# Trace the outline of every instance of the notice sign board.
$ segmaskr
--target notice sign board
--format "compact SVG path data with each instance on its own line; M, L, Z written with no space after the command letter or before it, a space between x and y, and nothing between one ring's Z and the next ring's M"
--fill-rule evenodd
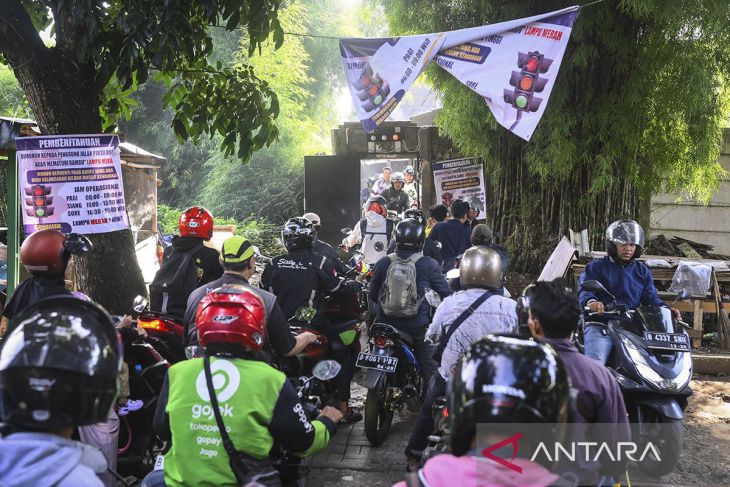
M461 199L469 203L471 207L480 210L477 219L486 219L486 197L483 165L476 163L471 159L467 158L438 162L432 164L437 201L444 204L449 208L456 199Z
M73 232L87 234L110 232L129 228L123 188L118 135L65 135L56 136L25 137L16 139L20 191L24 229L25 234L29 234L42 229L55 228L67 233Z

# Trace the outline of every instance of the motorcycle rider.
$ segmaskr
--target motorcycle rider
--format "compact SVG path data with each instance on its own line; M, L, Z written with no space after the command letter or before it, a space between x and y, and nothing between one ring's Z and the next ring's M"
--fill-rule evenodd
M608 369L582 354L571 340L572 335L577 331L581 315L581 309L575 292L557 280L550 282L540 281L529 287L521 301L521 307L527 314L527 322L532 336L549 344L562 360L571 379L571 385L577 391L576 406L573 422L612 424L613 428L604 428L603 435L612 435L611 444L630 441L631 436L626 409L621 391L615 378ZM600 478L598 468L602 466L596 463L592 465L581 465L581 483L596 485ZM619 478L625 470L625 463L621 462L610 466L604 465L604 473L608 473L615 478Z
M413 219L406 219L397 224L395 232L396 252L380 260L375 266L372 281L370 285L370 295L377 298L377 302L382 303L383 293L387 291L386 280L388 269L397 258L415 260L416 278L416 291L419 303L418 310L415 316L406 318L388 316L379 305L375 322L388 324L411 335L414 340L414 347L425 381L429 380L437 365L433 359L433 351L431 346L425 342L426 329L430 321L429 312L429 304L425 298L427 290L431 289L443 298L449 295L451 291L435 260L421 254L425 239L425 229L421 223Z
M415 171L413 166L409 165L404 168L403 174L404 173L405 182L403 190L408 194L410 201L410 207L419 207L420 190L419 183L415 179Z
M516 301L501 296L497 291L502 281L502 265L500 256L492 249L476 246L466 250L460 263L460 275L465 290L454 294L444 299L437 309L426 334L429 341L436 343L446 339L446 335L454 322L467 310L472 310L448 339L444 347L438 373L432 375L424 400L409 441L405 451L408 464L408 471L415 471L420 463L421 454L427 443L427 439L433 430L432 404L436 398L445 394L447 380L451 380L453 370L458 359L470 343L487 334L511 334L517 331Z
M627 309L633 309L641 305L667 306L658 296L651 272L645 264L636 260L642 253L645 241L643 228L634 220L617 220L610 224L606 231L607 256L588 263L579 280L579 284L587 280L598 280L616 299L616 303L625 305ZM607 336L605 326L596 322L586 322L584 333L585 354L605 365L612 349L612 339ZM598 295L581 289L579 296L581 307L588 307L591 313L602 314L606 305L612 301L609 295Z
M437 204L432 206L429 210L429 217L427 220L426 233L427 239L434 225L440 222L446 221L449 214L449 209L443 204Z
M360 205L364 205L365 203L374 193L373 187L377 179L376 177L372 176L367 178L366 183L366 187L362 188L360 194Z
M354 281L342 281L338 278L333 263L324 256L314 253L313 248L316 233L311 222L303 218L295 217L283 224L282 239L288 253L276 257L266 266L262 274L260 286L275 295L285 316L291 324L314 328L327 336L331 349L332 358L341 364L342 369L334 380L338 388L337 396L342 411L345 416L344 421L350 423L359 421L363 416L349 408L350 384L355 372L355 362L354 343L345 344L326 316L327 305L324 299L325 295L335 295L339 293L354 293L359 291L359 284ZM303 316L302 312L307 315L313 309L312 316Z
M352 231L348 236L343 239L342 244L346 251L360 243L364 262L370 266L374 265L383 257L387 255L387 249L393 233L393 222L387 218L388 210L385 199L381 196L372 196L365 205L365 216L354 226Z
M8 321L31 304L45 297L56 295L71 294L65 287L64 276L70 259L73 254L86 254L92 250L92 245L86 237L75 233L65 234L55 229L38 230L26 238L20 248L20 258L31 276L20 284L4 308L0 331L5 330L6 335L10 333L11 329L6 330Z
M513 450L516 456L506 465L487 459L480 449L487 445L492 445L523 432L524 423L561 424L568 420L570 384L563 362L548 345L529 340L488 335L471 344L457 362L448 393L448 418L451 453L438 455L428 460L419 472L409 474L409 485L476 487L486 485L528 485L534 487L546 487L562 479L548 470L553 465L543 465L529 460L538 446L533 438L526 435L519 439L519 447ZM550 435L549 444L559 441L564 437L564 428L547 428ZM484 437L477 438L477 426L481 423L490 423ZM401 482L396 487L405 487L407 482Z
M388 209L400 214L410 207L410 196L404 191L405 179L402 172L394 172L391 178L391 186L383 191L381 195L386 201Z
M374 184L372 189L374 194L377 195L381 194L383 191L391 186L391 180L392 168L387 166L382 169L382 176Z
M13 320L14 328L0 351L0 414L7 430L0 442L0 485L9 486L53 485L62 487L103 486L98 475L107 471L109 465L102 452L94 447L71 439L75 427L104 421L116 400L118 389L118 374L121 363L121 352L111 318L105 311L90 301L83 301L70 296L57 296L39 300L16 315Z
M316 237L314 244L314 252L326 257L333 263L338 274L344 276L347 271L345 265L340 258L336 250L328 243ZM321 219L316 213L308 212L301 216L310 221L314 227L317 235L319 235L321 231Z
M223 273L219 252L213 248L207 247L204 243L212 238L214 222L212 213L203 207L195 206L182 211L179 221L179 236L173 237L172 245L164 248L162 266L176 254L185 253L192 253L197 275L197 285L201 286L220 278ZM150 306L152 310L169 314L182 316L185 311L185 303L189 296L175 296L168 303L161 299L156 303L154 289L152 289ZM151 289L155 283L154 280Z
M429 235L430 239L440 242L442 245L441 252L444 259L443 270L445 272L456 267L457 257L465 251L470 245L470 238L471 234L470 229L464 225L468 218L469 208L469 204L459 198L452 203L451 209L452 219L437 223L433 227Z
M443 262L440 250L437 244L433 240L425 239L424 246L422 251L423 255L433 258L440 266ZM417 208L410 208L403 213L404 219L409 219L407 218L415 219L423 225L425 230L426 221L422 211ZM395 252L395 240L391 240L388 249L388 254Z
M196 324L200 343L205 349L205 358L196 358L177 363L168 370L154 418L155 431L164 439L171 440L173 447L165 454L164 469L153 471L142 485L175 487L185 485L206 486L240 485L226 450L221 443L220 429L213 414L205 370L208 359L211 376L224 381L213 381L222 421L235 450L249 472L249 481L264 485L280 485L278 472L273 468L269 455L275 441L302 458L325 448L334 433L341 414L336 408L325 407L318 418L311 422L307 419L293 386L280 371L257 359L255 355L263 346L267 330L265 305L257 295L241 284L228 284L209 293L200 301Z
M497 291L499 294L504 295L504 281L507 275L508 257L506 249L497 244L493 240L493 233L490 227L486 224L478 224L472 229L470 240L472 246L481 246L489 248L497 252L500 256L502 260L502 281ZM455 291L461 290L461 283L459 278L449 280L450 287Z
M292 337L287 320L278 304L276 296L262 289L255 288L249 284L249 280L256 271L255 264L256 255L255 248L246 237L235 235L224 241L221 251L221 260L225 271L223 275L218 279L200 287L192 292L188 300L184 321L185 331L184 336L185 346L198 344L197 328L194 324L199 303L210 291L226 285L233 284L242 286L254 293L261 299L264 304L266 315L267 336L272 349L281 356L294 356L317 339L315 334L307 332L299 334L296 338Z

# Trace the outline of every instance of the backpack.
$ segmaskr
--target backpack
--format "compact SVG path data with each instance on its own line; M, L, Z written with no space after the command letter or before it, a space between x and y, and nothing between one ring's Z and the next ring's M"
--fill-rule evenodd
M372 265L376 264L381 258L387 255L389 235L388 234L388 223L386 221L382 228L378 228L377 231L372 231L369 227L367 220L364 219L360 222L362 239L360 249L363 254L363 259L367 264Z
M187 300L189 296L198 286L198 271L195 261L194 255L203 246L202 243L186 251L178 251L173 248L172 252L163 262L150 285L150 309L169 316L183 317L187 307Z
M391 262L386 274L380 297L380 304L383 311L387 316L399 318L410 318L416 316L422 300L418 298L416 280L416 262L424 255L416 253L403 260L394 253L387 255Z

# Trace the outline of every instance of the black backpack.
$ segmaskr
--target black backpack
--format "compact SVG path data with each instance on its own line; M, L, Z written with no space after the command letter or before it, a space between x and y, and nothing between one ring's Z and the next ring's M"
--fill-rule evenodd
M188 296L198 287L198 269L195 262L195 253L204 246L200 244L186 251L179 251L173 248L171 253L163 262L150 285L150 309L163 314L182 318L186 312Z

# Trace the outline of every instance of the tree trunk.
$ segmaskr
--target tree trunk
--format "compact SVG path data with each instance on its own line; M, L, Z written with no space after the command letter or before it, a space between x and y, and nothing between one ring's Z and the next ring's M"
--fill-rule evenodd
M99 113L100 90L95 82L95 73L93 66L80 64L76 61L64 58L51 50L37 51L36 57L29 62L19 65L14 71L28 99L40 129L44 135L78 134L90 134L101 133L101 119ZM120 314L128 310L136 294L147 294L144 281L136 259L131 230L88 235L95 249L90 255L75 259L74 269L79 289L113 313Z

